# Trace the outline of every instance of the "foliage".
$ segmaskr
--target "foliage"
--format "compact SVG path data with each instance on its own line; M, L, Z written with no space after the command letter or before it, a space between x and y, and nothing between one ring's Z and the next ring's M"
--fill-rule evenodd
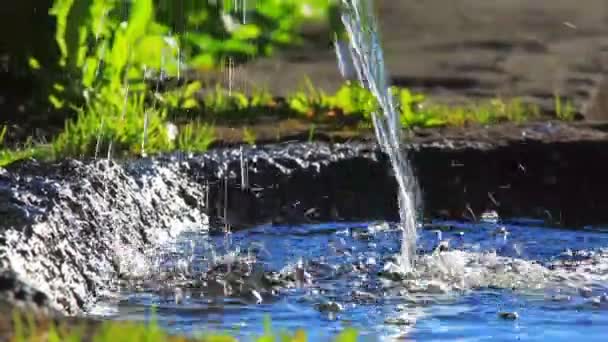
M33 145L29 140L24 147L20 148L12 149L0 148L0 167L4 167L17 161L32 158L42 159L49 156L49 152L47 148L43 146Z
M421 127L435 126L439 124L458 127L470 124L487 125L503 122L510 122L521 123L535 119L540 116L539 110L537 106L523 103L520 99L515 98L507 101L500 99L494 99L487 101L458 106L451 106L436 104L421 104L420 108L417 112L424 116L429 121Z
M565 121L570 121L574 120L576 115L574 107L571 101L562 99L559 94L555 94L554 99L555 112L558 119Z
M239 62L252 57L270 55L277 47L297 43L301 40L298 30L301 24L306 20L323 18L327 16L329 5L332 1L322 0L263 0L241 1L225 0L219 1L195 0L185 1L157 0L161 15L161 23L169 26L178 34L184 55L189 62L190 66L204 68L216 67L229 58Z
M257 90L250 95L217 87L212 91L207 90L202 98L196 97L202 90L200 83L194 82L159 94L147 100L143 92L137 91L131 93L124 89L104 94L111 89L103 86L96 98L77 110L77 118L67 121L64 130L52 143L52 153L53 157L74 156L100 156L109 151L114 155L138 155L176 150L188 152L204 152L216 141L215 130L212 123L233 120L243 125L243 142L254 145L257 139L256 131L245 125L258 120L263 116L274 116L280 118L299 117L310 122L309 141L315 137L318 121L340 127L346 124L365 129L371 129L371 114L377 107L374 97L356 83L346 83L332 95L317 89L308 82L308 90L296 92L285 99L273 98L267 91ZM540 117L538 107L524 103L519 99L504 100L498 99L462 105L448 105L435 103L404 88L391 88L395 97L402 128L447 126L486 125L507 121L520 123ZM48 154L49 149L30 144L18 150L0 149L0 165L20 159ZM171 131L171 126L176 127L176 138ZM167 120L176 119L177 126ZM184 121L184 112L190 116Z
M241 59L248 57L269 54L275 45L293 43L299 41L298 28L305 19L326 17L330 1L312 0L303 1L299 0L216 1L200 0L55 0L50 12L56 19L57 24L55 38L61 54L60 65L66 69L68 81L72 79L80 80L80 84L71 84L71 90L83 89L85 97L90 96L95 88L101 85L117 89L125 83L136 83L137 89L143 89L143 80L156 73L156 77L176 76L183 60L193 67L215 67L228 58ZM50 98L53 103L60 105L65 94L60 90ZM60 84L64 90L66 85Z
M248 127L244 127L243 130L243 141L252 146L254 146L256 143L257 138L256 134L253 130Z
M159 92L155 93L155 98L158 102L158 106L167 109L169 117L180 117L186 114L188 114L200 108L200 104L195 95L201 90L202 85L198 80L173 89L161 93Z
M520 123L540 116L537 106L525 104L519 99L514 99L507 101L496 99L484 102L455 106L450 106L429 102L423 94L415 94L405 88L393 87L391 90L395 98L399 114L400 121L403 128L421 127L452 126L463 126L469 124L478 124L485 125L507 121ZM334 95L329 95L309 85L307 92L301 91L289 96L288 101L289 109L310 118L316 118L322 115L331 116L338 112L346 116L352 116L367 124L371 123L371 114L377 110L377 104L373 95L359 85L352 83L346 83Z
M432 111L421 110L421 104L425 101L425 97L420 94L413 94L407 89L401 89L393 88L392 91L397 98L397 103L399 104L400 112L400 121L403 127L418 127L416 126L424 127L441 126L446 124L446 120Z
M291 110L311 118L317 117L324 114L332 116L337 111L345 115L350 115L360 117L366 119L371 119L371 113L376 110L377 106L376 100L370 92L362 87L357 83L346 82L334 95L330 95L314 87L311 82L306 80L306 90L297 92L288 97L288 103Z
M23 146L19 148L10 149L6 146L5 142L5 138L8 131L8 126L5 125L0 127L0 167L8 165L16 161L29 158L36 157L42 157L48 154L47 148L41 145L34 145L31 138L27 140Z
M4 127L3 125L1 130L0 128L0 148L3 148L4 146L4 141L8 130L8 126L4 125Z
M56 156L85 156L98 155L103 151L111 150L118 152L141 155L145 152L158 152L170 150L172 145L168 137L165 121L166 113L162 110L146 107L143 94L126 94L120 108L114 102L104 102L100 100L89 103L85 108L79 110L76 119L67 121L64 131L56 138L52 145Z
M179 132L177 140L177 150L187 152L203 152L207 150L215 140L215 133L214 128L210 125L191 122L182 127Z
M88 340L96 342L163 342L167 341L180 342L192 341L211 342L237 342L237 339L225 334L202 334L196 338L189 338L171 335L160 328L154 319L146 325L136 323L107 321L94 325L86 326L90 331L85 330L85 326L77 326L57 325L52 322L38 322L30 316L23 317L24 315L16 313L13 316L13 342L35 342L39 341L58 342L62 341L77 342ZM293 334L285 333L277 333L272 330L269 319L264 323L264 334L252 340L260 342L272 342L276 341L291 342L304 342L308 340L305 331L299 330ZM353 329L346 329L336 337L335 342L357 342L357 332Z
M262 115L266 115L274 113L281 113L282 108L277 108L275 100L266 90L256 90L249 96L241 92L229 91L220 87L216 87L214 91L208 91L203 98L203 107L201 113L206 119L237 120L254 120Z
M128 15L124 14L120 5L125 1L113 0L56 0L50 13L56 17L57 23L56 40L61 52L60 65L65 68L67 79L62 83L57 83L54 87L55 91L50 97L51 102L58 106L67 104L79 105L78 98L83 97L89 103L103 96L119 93L126 87L132 91L145 91L147 87L144 81L148 72L162 70L165 75L175 75L178 69L177 56L178 48L174 37L168 35L168 30L155 22L154 4L152 0L133 0L127 8ZM102 98L101 102L112 103L111 99Z

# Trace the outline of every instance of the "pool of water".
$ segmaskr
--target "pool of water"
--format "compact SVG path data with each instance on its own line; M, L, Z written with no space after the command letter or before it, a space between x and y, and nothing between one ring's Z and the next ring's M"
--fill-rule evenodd
M356 327L364 340L498 340L605 341L608 337L608 246L608 234L600 228L577 230L544 227L542 222L531 220L514 220L506 222L469 223L455 222L433 222L420 229L417 274L400 275L393 263L400 248L401 232L395 225L386 223L334 223L292 226L261 226L223 236L212 236L192 231L181 235L177 242L151 254L149 275L145 278L120 283L115 294L92 309L91 315L112 319L147 320L154 316L161 325L172 332L189 334L204 331L226 331L245 338L262 333L264 319L270 316L274 331L305 329L311 341L328 340L345 327ZM211 290L211 285L199 280L220 264L227 265L238 259L254 273L273 272L291 280L262 291L260 282L242 279L246 290ZM239 273L230 267L223 267L224 274Z

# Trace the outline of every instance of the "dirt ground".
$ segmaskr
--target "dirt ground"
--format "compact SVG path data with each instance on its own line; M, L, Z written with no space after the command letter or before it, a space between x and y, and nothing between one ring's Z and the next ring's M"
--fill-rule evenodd
M496 96L507 97L517 96L538 104L546 111L552 111L555 94L571 99L578 111L590 119L608 119L608 0L493 0L381 0L377 3L386 57L393 83L425 92L442 101L459 102ZM329 91L336 88L341 81L331 43L326 32L312 29L310 35L317 38L297 49L293 49L273 58L256 61L241 67L234 74L233 85L242 89L261 86L279 94L300 88L305 77L309 77L316 85Z

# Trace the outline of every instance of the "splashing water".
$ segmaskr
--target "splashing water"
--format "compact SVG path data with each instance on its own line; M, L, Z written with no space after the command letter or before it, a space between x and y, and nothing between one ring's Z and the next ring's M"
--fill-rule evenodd
M412 270L415 256L417 235L416 229L417 225L415 216L417 183L404 151L400 147L401 138L399 117L394 102L393 96L388 85L383 53L380 43L377 25L372 9L372 0L342 0L342 21L349 38L350 48L350 56L344 56L341 49L336 49L340 69L344 70L349 58L361 84L372 92L377 100L381 113L372 113L376 137L381 147L389 156L399 187L399 202L401 222L403 237L400 266L405 273Z

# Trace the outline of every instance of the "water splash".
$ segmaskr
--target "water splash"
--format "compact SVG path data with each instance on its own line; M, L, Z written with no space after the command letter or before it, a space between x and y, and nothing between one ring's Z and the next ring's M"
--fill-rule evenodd
M403 271L408 272L413 269L417 237L416 226L416 199L417 183L404 151L400 148L401 136L401 131L398 112L395 106L394 99L388 84L382 49L380 43L377 24L372 9L372 0L342 0L342 21L349 38L350 48L350 56L345 56L341 54L342 49L336 49L340 66L351 62L362 85L370 90L377 100L381 113L372 113L375 132L378 142L384 151L389 155L394 172L399 185L399 200L401 223L403 234L402 250L400 264Z

